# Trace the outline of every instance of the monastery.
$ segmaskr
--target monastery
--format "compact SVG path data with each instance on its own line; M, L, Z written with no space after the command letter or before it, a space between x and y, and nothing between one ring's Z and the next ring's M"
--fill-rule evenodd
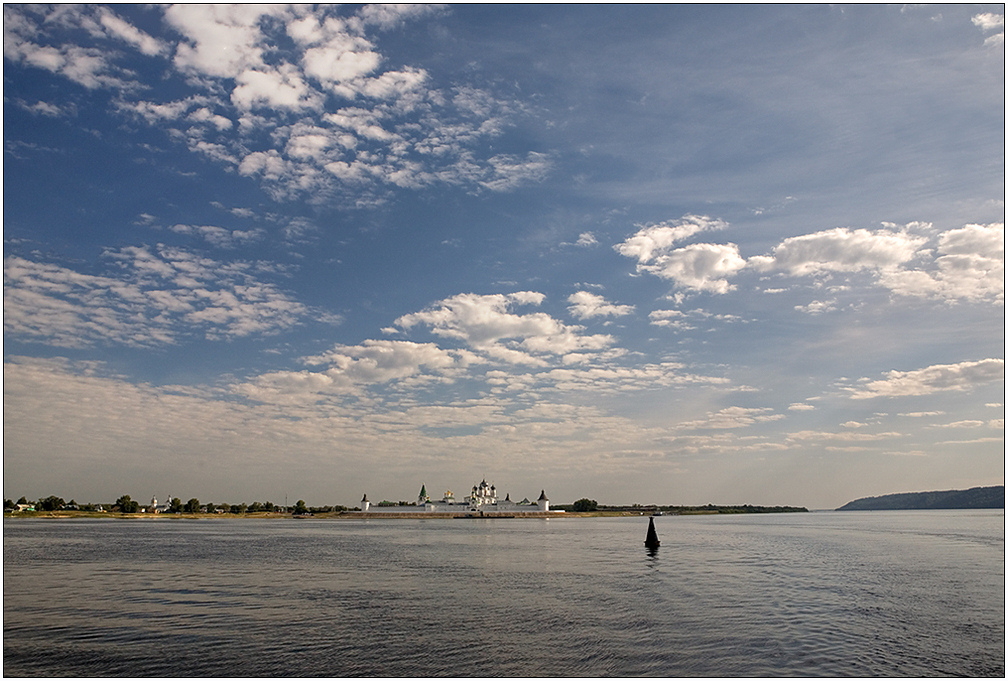
M496 488L484 479L478 485L474 484L470 495L460 501L456 500L451 490L446 491L442 499L433 501L427 493L425 483L421 487L416 503L408 505L375 505L370 502L366 494L361 501L361 513L423 513L465 515L511 515L537 513L563 513L563 511L550 511L548 498L543 490L535 503L526 498L519 502L512 501L508 493L503 500L498 497Z

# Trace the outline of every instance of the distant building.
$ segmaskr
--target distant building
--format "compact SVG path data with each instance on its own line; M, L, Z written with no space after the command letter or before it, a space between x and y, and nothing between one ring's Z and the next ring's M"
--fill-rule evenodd
M483 479L480 483L473 485L470 495L460 501L456 500L451 490L446 491L440 500L432 500L423 483L415 504L386 505L382 504L373 506L365 494L361 502L361 512L396 513L470 514L507 514L540 513L549 512L549 501L543 489L537 502L531 502L526 498L519 502L512 501L508 493L503 500L498 497L496 486ZM552 513L561 513L564 511L552 511Z

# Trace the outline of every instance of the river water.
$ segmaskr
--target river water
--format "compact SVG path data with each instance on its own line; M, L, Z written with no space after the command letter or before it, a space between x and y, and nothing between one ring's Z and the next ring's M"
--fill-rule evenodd
M1004 511L919 511L656 517L661 546L653 556L643 545L648 518L356 520L5 520L3 524L3 672L5 676L929 676L1005 676L1005 520Z

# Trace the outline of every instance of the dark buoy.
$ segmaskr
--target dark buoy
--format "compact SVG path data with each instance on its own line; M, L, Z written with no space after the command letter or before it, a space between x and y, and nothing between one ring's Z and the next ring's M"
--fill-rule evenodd
M656 549L660 546L660 541L656 532L654 524L653 517L649 518L649 526L644 544L648 549Z

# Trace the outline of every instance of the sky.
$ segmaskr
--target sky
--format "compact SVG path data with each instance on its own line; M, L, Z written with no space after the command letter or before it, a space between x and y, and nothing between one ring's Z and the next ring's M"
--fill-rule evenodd
M554 505L588 497L604 504L786 504L824 510L862 496L1004 484L1004 129L1004 5L879 6L551 5L268 6L4 5L4 496L110 502L124 494L234 503L304 499L310 506L415 499L422 483L435 498L485 479L516 501L545 491Z

